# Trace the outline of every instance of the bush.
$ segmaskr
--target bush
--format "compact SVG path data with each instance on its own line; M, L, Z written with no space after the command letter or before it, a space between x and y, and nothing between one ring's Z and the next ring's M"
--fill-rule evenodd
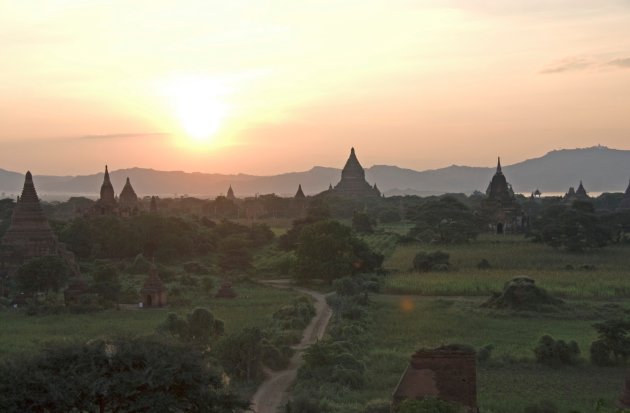
M490 344L480 348L477 352L477 360L482 363L487 361L491 358L492 352L494 348L494 345Z
M555 404L549 401L539 401L541 402L529 405L524 408L524 413L558 413L559 411Z
M483 270L492 268L491 265L487 259L483 258L477 265L477 268Z
M534 351L537 362L543 364L551 366L568 365L574 365L578 362L580 353L579 346L575 341L571 341L568 343L562 340L554 340L550 335L546 335L541 337Z
M364 408L363 413L389 413L391 410L391 401L384 399L377 399L369 401Z
M630 321L622 320L609 320L602 323L597 323L592 326L597 330L599 339L591 345L591 360L594 364L601 365L606 365L617 364L621 362L625 363L630 355Z
M134 259L132 263L128 268L128 272L131 274L147 274L151 268L152 265L150 261L145 258L143 254L137 254Z
M184 271L190 274L195 274L199 275L202 274L206 274L208 273L208 269L200 263L193 261L183 264L183 267Z
M315 398L304 395L298 395L288 402L286 406L286 413L322 413L323 411L321 408L319 400Z
M413 260L413 269L418 272L439 271L444 271L448 269L450 256L448 253L439 250L430 253L422 252L417 253Z
M590 359L592 364L599 366L612 366L616 364L611 351L607 344L602 340L596 340L591 344L590 349Z
M397 413L458 413L462 410L458 405L435 398L424 398L426 399L419 400L407 399L402 401L398 406L396 410Z

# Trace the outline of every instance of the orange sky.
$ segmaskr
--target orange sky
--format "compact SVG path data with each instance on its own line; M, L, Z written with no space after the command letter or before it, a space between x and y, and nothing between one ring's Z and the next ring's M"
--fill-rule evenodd
M114 169L136 166L166 170L266 174L307 169L314 165L342 167L351 145L356 147L363 165L392 164L419 170L455 164L491 166L499 153L507 164L538 156L552 149L604 145L630 150L630 4L625 0L450 0L176 1L60 1L21 0L0 5L0 168L44 174L75 174L101 171L106 162Z

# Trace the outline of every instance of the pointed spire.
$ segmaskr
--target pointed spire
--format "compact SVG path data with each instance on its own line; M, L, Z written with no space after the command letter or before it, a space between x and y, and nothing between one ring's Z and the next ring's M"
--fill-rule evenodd
M333 188L332 183L329 183L329 188L327 189L332 190L333 190Z
M630 196L630 180L627 188L625 192L626 197L627 196Z
M502 168L501 166L500 157L498 157L497 170L496 172L498 173L502 173Z
M235 199L235 195L231 185L230 185L228 190L227 193L226 198L231 199Z
M305 195L302 189L301 184L299 184L298 189L295 195L295 198L305 198Z
M114 189L111 183L107 165L105 165L105 170L103 183L101 187L100 194L100 200L106 203L110 203L111 204L115 203Z

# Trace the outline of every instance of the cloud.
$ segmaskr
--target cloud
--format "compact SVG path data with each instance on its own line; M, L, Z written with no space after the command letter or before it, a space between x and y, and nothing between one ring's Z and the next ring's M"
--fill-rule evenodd
M103 140L126 139L135 138L158 137L167 136L167 133L160 133L155 132L151 133L125 133L109 134L87 135L74 139L83 140Z
M630 58L618 58L620 59L615 59L609 62L608 63L607 65L616 67L621 68L630 68Z
M563 59L551 65L547 68L539 72L545 74L553 74L584 70L589 68L593 66L594 62L588 59L580 57L572 57Z

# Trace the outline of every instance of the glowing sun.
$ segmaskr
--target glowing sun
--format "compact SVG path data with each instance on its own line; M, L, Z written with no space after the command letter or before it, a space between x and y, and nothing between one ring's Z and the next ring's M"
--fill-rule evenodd
M212 139L221 126L228 112L228 107L223 100L227 90L226 85L216 80L201 76L183 76L170 79L165 89L176 118L184 132L197 143L207 143Z

